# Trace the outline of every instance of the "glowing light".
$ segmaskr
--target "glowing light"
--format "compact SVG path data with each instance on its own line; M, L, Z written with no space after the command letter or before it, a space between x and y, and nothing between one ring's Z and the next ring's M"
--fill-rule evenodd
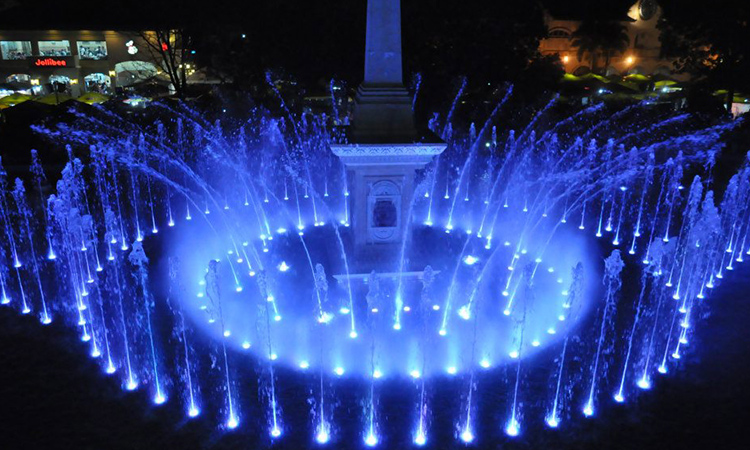
M276 360L278 359L278 355L276 353L272 353L270 356L271 361L272 360Z
M511 358L515 359L519 357L519 352L516 350L514 350L510 352L509 355Z
M343 307L341 307L339 311L342 314L348 314L350 312L349 308Z
M235 429L239 424L239 422L237 418L233 415L228 419L226 426L227 424L227 428L231 429Z
M373 372L373 378L378 379L382 378L383 374L382 373L379 369L375 369Z
M490 361L486 358L485 358L480 361L480 366L486 369L490 367Z
M584 408L583 413L586 417L590 417L593 416L594 413L593 406L589 404Z
M299 367L304 370L308 368L309 368L309 362L305 361L301 361L299 364Z
M279 271L283 272L287 272L290 268L291 267L287 265L285 261L282 261L280 265L278 267Z
M276 427L273 427L270 433L272 437L280 437L282 433L280 428Z
M426 444L426 438L423 432L420 430L417 434L414 439L414 443L419 446L422 446Z
M282 318L280 314L279 316L278 314L274 316L274 320L277 322L281 321Z
M440 329L439 331L439 335L442 336L446 336L447 333L445 329Z
M334 373L339 376L341 376L343 375L345 371L344 368L339 366L334 369Z
M410 373L411 377L415 379L421 378L420 377L421 375L419 371L417 370L412 370Z
M540 346L540 342L539 340L536 340L532 341L532 346L534 347L538 347Z
M640 389L647 390L651 388L651 384L649 380L645 376L638 380L637 385Z
M365 444L370 447L374 447L378 444L378 440L374 433L370 432L365 439Z
M231 335L231 331L229 330L225 330L223 334L225 338L226 337L229 337Z
M154 403L158 405L163 404L166 400L166 398L160 393L156 395L153 401L154 401Z
M349 334L349 336L352 340L353 339L357 338L358 335L356 331L352 330Z
M135 380L131 379L130 379L126 385L126 389L129 391L132 391L136 389L138 385L138 384Z
M618 393L614 395L614 400L619 403L623 403L624 401L624 396Z
M432 307L433 310L436 311L440 310L440 306L436 304L435 303Z
M328 443L330 438L329 433L325 429L321 427L321 428L317 433L315 438L317 443L320 444L324 444Z
M470 429L467 428L461 433L460 438L464 443L469 443L473 441L474 440L474 436Z
M457 368L454 366L449 366L446 370L447 373L451 375L455 375L457 372Z
M506 427L505 431L508 436L513 437L517 437L520 432L520 427L518 423L515 419L512 419Z
M251 346L250 342L246 341L242 343L242 348L246 350L250 348Z
M559 425L559 420L553 415L546 419L546 421L547 425L551 428L557 428Z
M401 330L401 326L400 323L396 323L393 325L393 329L399 331L397 330ZM377 309L376 309L372 312L377 312Z
M464 264L471 266L477 263L479 259L476 257L471 255L467 255L463 260Z
M666 374L667 372L667 370L666 366L662 364L662 365L659 366L658 369L657 369L660 374Z
M193 418L198 416L200 414L200 410L199 409L195 407L191 407L188 412L189 417Z

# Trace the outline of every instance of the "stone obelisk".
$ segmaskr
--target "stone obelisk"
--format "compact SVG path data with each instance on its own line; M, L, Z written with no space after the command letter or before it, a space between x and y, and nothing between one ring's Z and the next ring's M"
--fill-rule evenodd
M422 168L445 149L446 145L432 136L426 138L419 135L414 125L411 97L403 85L401 39L400 0L368 0L364 79L357 92L349 144L335 144L330 147L346 166L350 188L351 216L355 245L360 253L364 250L384 251L404 238L408 220L409 207L414 191L415 171Z

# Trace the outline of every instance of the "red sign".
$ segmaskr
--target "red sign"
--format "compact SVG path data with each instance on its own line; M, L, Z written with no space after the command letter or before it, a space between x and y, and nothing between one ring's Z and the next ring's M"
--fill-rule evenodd
M70 67L70 62L69 58L63 57L32 57L31 60L31 65L34 67Z

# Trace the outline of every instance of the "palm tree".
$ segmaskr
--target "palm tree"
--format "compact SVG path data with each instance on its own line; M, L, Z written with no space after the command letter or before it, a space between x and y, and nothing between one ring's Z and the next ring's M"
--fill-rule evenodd
M605 57L605 69L609 64L612 56L623 53L628 47L630 42L625 25L618 21L612 20L584 20L578 28L572 35L572 46L577 48L577 58L580 63L586 53L591 54L591 68L592 72L596 71L597 67L596 63L599 52Z

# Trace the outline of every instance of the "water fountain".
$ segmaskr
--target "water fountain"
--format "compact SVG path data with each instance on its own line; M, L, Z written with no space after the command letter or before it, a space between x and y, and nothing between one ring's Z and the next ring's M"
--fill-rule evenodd
M449 120L454 108L429 126L441 139L420 137L411 120L412 99L401 86L398 0L370 0L368 10L367 63L351 133L339 133L321 116L275 117L256 109L238 126L181 105L154 104L143 123L101 107L75 115L76 121L35 127L52 142L66 142L68 160L60 174L45 170L40 154L32 150L30 172L12 180L0 169L0 219L5 237L0 248L0 283L3 307L38 316L42 326L58 320L74 326L105 373L120 381L125 391L147 389L155 407L171 401L183 405L186 417L195 420L213 408L218 427L230 432L251 421L263 424L270 441L307 431L311 445L337 442L346 431L336 425L336 386L344 378L362 380L359 444L374 447L389 439L381 418L388 414L379 403L388 385L411 383L415 389L413 423L410 439L417 447L432 443L432 393L451 378L462 387L453 432L458 443L479 442L476 424L483 388L475 381L486 372L505 385L507 404L494 405L504 418L497 428L512 440L534 420L557 429L567 421L592 417L612 398L616 404L651 388L655 378L680 362L712 291L749 251L750 166L744 161L716 204L712 176L722 137L736 122L709 123L642 104L613 111L595 104L546 126L554 114L554 99L517 131L504 129L500 120L514 92L509 86L484 124L464 130ZM312 382L310 405L286 402L278 371L293 368ZM283 411L310 408L310 430L289 430ZM528 390L522 381L535 370L547 371L550 391ZM247 417L247 403L257 403L266 417ZM248 379L258 380L257 397L242 389ZM560 356L554 361L531 365L547 351ZM56 181L52 196L43 195L48 178ZM244 369L251 358L258 373Z

